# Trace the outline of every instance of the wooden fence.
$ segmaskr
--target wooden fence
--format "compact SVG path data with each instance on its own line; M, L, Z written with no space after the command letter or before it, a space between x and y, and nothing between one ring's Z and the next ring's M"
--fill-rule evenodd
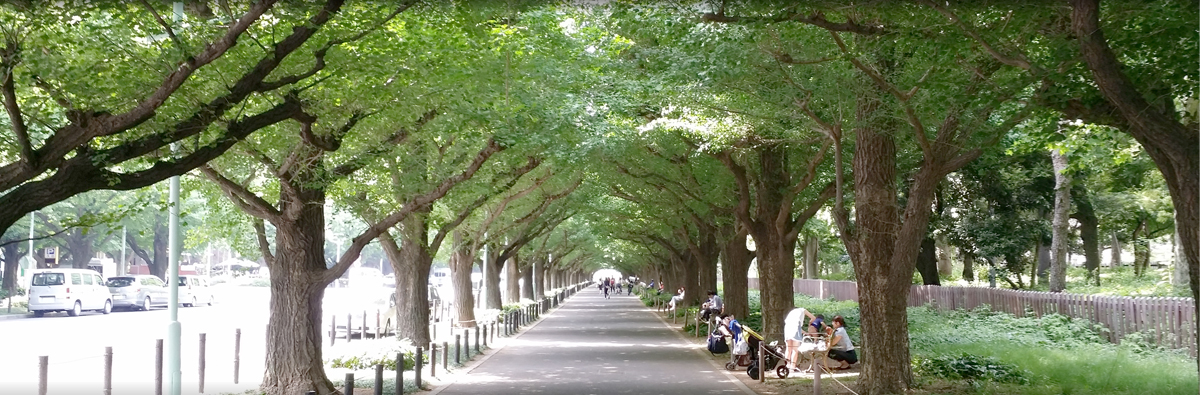
M1099 324L1108 329L1102 336L1115 344L1131 333L1142 333L1148 341L1166 347L1188 350L1192 358L1197 356L1196 342L1197 318L1195 314L1195 301L1191 298L1169 297L1141 297L1109 296L1055 293L979 287L951 287L912 285L907 302L909 306L929 305L941 310L974 309L987 304L991 310L1008 313L1020 317L1030 316L1039 317L1048 314L1058 314L1073 318L1083 318ZM856 282L794 279L792 291L821 299L858 300ZM750 278L750 288L757 289L757 279Z

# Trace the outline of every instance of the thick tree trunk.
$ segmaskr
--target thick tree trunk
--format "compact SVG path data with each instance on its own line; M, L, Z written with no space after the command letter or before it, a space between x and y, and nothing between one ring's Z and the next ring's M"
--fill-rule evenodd
M428 236L427 227L427 211L411 213L398 227L401 239L401 245L397 246L395 240L388 232L378 237L395 273L396 293L395 317L391 317L398 337L410 339L414 345L426 345L432 340L429 332L430 310L428 284L432 258L425 248Z
M520 302L521 297L520 284L521 274L517 266L517 254L513 253L505 262L506 281L505 302L507 304L515 304Z
M1174 205L1178 227L1187 261L1190 285L1193 299L1200 300L1200 149L1200 135L1196 134L1195 125L1185 126L1174 119L1175 114L1151 106L1124 72L1120 61L1109 47L1099 22L1100 8L1099 0L1072 0L1072 28L1079 41L1084 61L1093 73L1095 83L1106 100L1116 107L1128 126L1128 132L1141 144L1164 176ZM1196 303L1194 312L1200 316L1200 303ZM1193 340L1200 344L1200 336Z
M276 225L276 255L270 272L271 282L270 316L267 330L265 371L260 389L268 395L290 395L314 391L322 395L338 393L325 373L322 357L322 301L327 283L321 279L326 270L324 251L325 238L324 191L298 188L296 192L280 198L281 211L287 211L289 205L299 205L300 214L292 221Z
M952 252L953 246L950 245L945 235L939 235L935 238L937 254L937 267L939 275L944 276L950 276L953 272L953 250Z
M803 245L804 257L804 279L818 279L820 276L819 264L818 260L819 240L815 235L809 235Z
M1173 243L1173 251L1174 253L1173 266L1172 285L1179 290L1185 289L1189 286L1188 279L1188 267L1186 263L1186 257L1182 249L1182 244L1178 230L1172 237Z
M494 248L489 248L487 260L486 264L488 267L485 274L486 290L484 306L487 309L501 309L503 304L502 302L500 286L501 270L503 266L503 262L498 261L498 253Z
M70 254L71 267L79 269L87 269L87 265L94 254L93 237L89 236L89 232L85 233L85 229L81 228L77 228L68 232L66 239L67 249Z
M522 299L538 300L534 297L533 290L533 275L532 264L520 266L524 266L520 273L521 279L520 295Z
M545 289L545 285L544 287L545 280L544 276L546 263L547 258L541 257L534 257L532 264L532 268L531 277L533 281L532 295L534 295L536 300L544 296Z
M1069 244L1069 225L1068 221L1071 204L1071 180L1067 172L1068 161L1064 153L1054 148L1051 152L1051 158L1055 174L1055 192L1054 207L1052 215L1052 234L1051 253L1052 257L1049 284L1049 292L1063 292L1066 287L1066 272L1069 265L1067 251Z
M20 256L19 249L19 243L11 243L3 246L3 263L4 269L2 282L0 282L0 290L4 290L10 295L15 295L17 283L17 276L19 269Z
M1077 210L1074 216L1079 223L1080 229L1080 235L1085 258L1085 268L1087 269L1089 279L1093 281L1096 286L1100 285L1099 269L1100 265L1099 236L1099 228L1098 219L1085 189L1080 188L1080 193L1075 194L1075 205Z
M745 319L749 314L748 297L748 270L753 256L746 246L747 233L743 231L738 233L727 242L726 242L722 251L722 279L724 290L725 311L740 319Z
M454 249L449 262L451 270L451 280L454 290L454 303L458 327L471 328L476 326L474 311L475 307L475 301L471 278L472 270L474 266L475 257L469 243L465 243L461 231L454 231Z
M1150 241L1147 236L1147 220L1141 219L1131 238L1131 242L1134 252L1134 270L1135 276L1140 277L1145 275L1147 270L1150 257L1149 245Z
M760 294L762 304L763 330L774 338L781 336L784 328L783 319L795 307L793 285L796 264L794 255L797 234L791 231L790 227L782 228L778 225L776 219L781 218L781 210L788 210L782 215L790 217L791 202L783 202L784 193L789 187L788 161L787 148L779 145L773 145L759 150L758 166L759 170L754 223L749 226L756 245L756 257L759 270Z
M940 279L937 265L936 248L936 242L932 237L927 237L922 240L920 251L917 257L916 264L916 268L921 275L923 285L936 285L940 286Z

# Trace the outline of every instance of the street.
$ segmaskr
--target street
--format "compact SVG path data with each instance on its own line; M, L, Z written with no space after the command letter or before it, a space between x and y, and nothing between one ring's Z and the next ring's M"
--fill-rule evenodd
M0 358L0 394L37 394L38 356L48 356L49 394L101 393L103 386L104 358L105 347L113 347L113 394L153 394L156 339L164 339L164 357L169 314L165 307L148 311L115 311L108 315L88 311L77 317L69 317L62 313L49 314L42 318L0 320L0 338L4 339ZM199 394L199 333L206 333L206 360L205 393L241 392L259 386L263 372L265 335L268 318L269 288L218 285L212 288L218 303L210 307L179 307L179 318L182 328L181 355L182 393ZM385 309L387 305L379 305L378 290L354 291L343 288L327 289L323 306L325 327L331 315L343 317L349 312L360 316L365 309L372 315L377 308ZM239 384L233 384L235 337L236 329L241 329L240 376ZM168 379L164 371L164 388Z

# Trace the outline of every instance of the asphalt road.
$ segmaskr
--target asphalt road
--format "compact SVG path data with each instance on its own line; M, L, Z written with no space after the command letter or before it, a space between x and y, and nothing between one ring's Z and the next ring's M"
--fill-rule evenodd
M632 296L619 295L606 299L590 288L581 291L541 321L452 383L436 390L436 395L511 394L679 394L684 395L753 393L725 371L711 362L707 352L681 337Z
M48 356L49 394L100 394L103 388L104 356L105 347L113 347L113 394L153 394L156 339L166 339L169 313L164 307L148 311L118 311L108 315L88 311L78 317L69 317L62 313L49 314L45 317L0 320L0 395L37 394L38 356ZM263 371L265 330L268 318L269 288L255 287L215 286L213 291L219 303L210 307L179 307L179 319L182 329L181 360L183 394L198 394L199 334L206 333L206 364L205 393L241 392L259 386ZM356 292L345 289L328 289L324 305L325 317L370 309L373 316L379 292L375 290ZM233 384L234 339L236 329L241 329L240 384Z

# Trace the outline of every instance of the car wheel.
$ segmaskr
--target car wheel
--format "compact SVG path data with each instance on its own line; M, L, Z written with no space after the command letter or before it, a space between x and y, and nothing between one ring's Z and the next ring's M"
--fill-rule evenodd
M212 306L214 303L214 297L212 296L208 297L207 306Z
M82 307L80 302L76 301L72 309L68 311L68 315L72 317L78 316L80 315L82 311Z
M37 317L42 317L45 315L45 311L37 310L38 311L33 311L34 316Z
M194 307L198 306L197 299L195 296L192 296L190 305L189 303L188 306L189 307Z
M104 314L108 314L113 310L111 301L106 301L104 307L101 311Z
M143 301L141 308L144 311L149 311L151 307L151 300L149 296L147 296Z

